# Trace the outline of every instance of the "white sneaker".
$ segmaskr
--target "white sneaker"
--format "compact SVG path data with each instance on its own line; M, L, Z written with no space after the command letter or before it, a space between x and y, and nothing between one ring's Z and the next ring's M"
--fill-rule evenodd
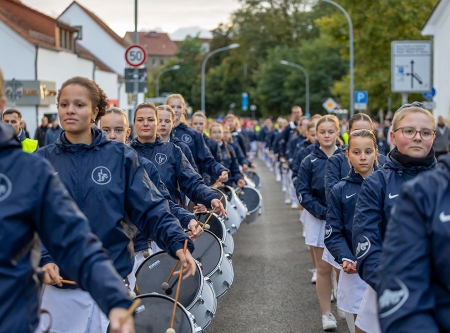
M284 192L286 192L286 187L284 185L282 188L283 193ZM290 202L289 201L289 203L290 203Z
M276 178L276 182L281 182L281 175L277 175Z
M291 200L289 199L287 199L283 202L288 205L291 204Z
M292 209L298 209L298 207L299 207L297 203L292 203L291 208Z
M323 330L327 331L329 330L336 329L337 327L336 319L335 318L332 313L328 312L322 315L322 320Z
M303 235L302 233L304 239L306 236L306 231L304 227L303 230Z
M340 318L345 320L346 319L346 315L344 311L338 308L337 307L338 313L338 314Z
M315 284L317 279L317 271L314 267L314 269L310 269L310 270L313 274L313 275L311 279L311 283Z

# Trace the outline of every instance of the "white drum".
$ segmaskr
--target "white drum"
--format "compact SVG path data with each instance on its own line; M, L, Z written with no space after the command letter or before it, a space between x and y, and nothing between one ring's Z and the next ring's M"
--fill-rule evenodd
M262 197L259 191L255 188L245 185L241 190L237 189L237 195L242 202L246 205L248 210L247 215L244 221L249 224L253 222L258 218L260 214L260 210L262 206Z
M225 194L227 198L227 199L231 204L237 211L240 219L240 224L246 218L248 210L246 206L239 198L236 194L235 190L232 187L228 186L223 186L225 187L220 187L219 190Z
M196 216L199 221L203 223L209 218L208 224L210 225L209 231L218 237L221 241L223 245L223 249L225 253L232 255L234 252L234 240L229 230L227 230L222 218L218 217L218 215L214 214L209 219L210 213L208 212L206 213L197 213Z

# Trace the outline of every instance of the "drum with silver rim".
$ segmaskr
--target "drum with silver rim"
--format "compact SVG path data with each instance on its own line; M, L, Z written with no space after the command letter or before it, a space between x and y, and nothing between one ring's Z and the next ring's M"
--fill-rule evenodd
M234 241L233 237L230 232L226 227L224 223L222 218L217 215L213 213L210 219L210 212L205 213L196 213L197 220L203 223L209 218L208 223L210 227L208 230L218 237L221 241L223 245L223 249L225 253L232 255L234 252Z
M229 289L233 283L234 273L230 256L223 251L222 243L217 236L215 236L211 231L205 230L204 234L195 241L195 249L192 254L192 255L200 265L204 276L209 277L213 283L213 285L217 298L222 297Z
M171 298L167 296L154 293L149 294L143 294L136 297L140 299L141 303L134 312L134 317L135 333L161 332L165 332L170 326L174 304L175 301ZM194 316L188 311L178 302L174 323L174 327L175 332L192 333L203 333L202 328L198 326L195 322ZM109 325L106 332L109 333Z
M255 185L255 188L259 190L261 186L260 178L258 174L252 170L245 172L246 176L252 180Z
M217 306L217 299L211 282L209 278L204 278L199 264L197 262L197 269L195 275L186 279L181 282L180 291L178 301L188 310L194 315L197 324L204 329L210 324L216 312ZM178 276L172 276L168 283L170 288L162 290L162 283L166 281L176 261L176 260L166 253L161 251L154 254L148 258L141 264L136 273L136 283L139 293L147 294L150 293L156 293L175 298L175 293L178 280Z
M244 203L240 200L236 194L235 190L232 187L228 186L223 186L218 189L226 195L228 201L237 209L239 217L240 217L240 224L244 220L247 214L248 210Z
M249 224L253 222L258 218L260 214L260 210L262 206L262 197L259 190L249 186L245 186L241 189L238 189L237 192L238 197L244 202L248 210L247 215L244 221Z

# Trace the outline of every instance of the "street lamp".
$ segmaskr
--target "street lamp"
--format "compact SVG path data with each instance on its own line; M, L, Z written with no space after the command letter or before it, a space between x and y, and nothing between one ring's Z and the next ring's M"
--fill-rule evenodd
M178 70L180 67L180 65L174 65L174 66L161 70L158 74L156 78L156 92L155 97L159 97L159 80L161 75L166 72L174 70Z
M331 4L335 6L342 11L348 21L349 29L350 52L350 116L354 116L354 38L352 21L348 13L342 6L335 2L331 0L321 0L323 1Z
M310 95L309 90L309 76L307 71L303 66L289 62L285 60L281 60L280 62L281 64L297 68L301 70L304 74L305 75L305 79L306 93L305 91L306 97L306 113L309 114L310 112L310 103L309 99Z
M205 70L206 64L209 58L213 55L220 52L236 48L240 46L239 44L235 43L234 44L211 51L204 59L202 63L201 90L201 109L204 113L205 111Z

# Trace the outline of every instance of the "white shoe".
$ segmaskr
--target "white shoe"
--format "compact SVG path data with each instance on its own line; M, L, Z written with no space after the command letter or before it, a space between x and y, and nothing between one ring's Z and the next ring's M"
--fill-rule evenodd
M284 192L286 192L286 187L284 185L282 188L283 193ZM289 201L289 203L290 203L290 202Z
M332 313L328 312L322 315L322 320L323 330L327 331L329 330L336 329L337 327L336 319L335 318Z
M281 182L281 175L277 175L276 178L276 182Z
M292 209L298 209L299 205L296 203L292 203L291 208Z
M338 313L338 314L340 318L345 320L346 319L346 315L344 311L338 308L337 307Z
M304 227L303 229L303 234L302 235L304 239L306 236L306 232Z
M314 267L314 269L310 269L310 270L313 274L313 275L311 279L311 283L315 284L317 279L317 271Z
M291 204L291 200L289 199L287 199L283 202L288 205Z

